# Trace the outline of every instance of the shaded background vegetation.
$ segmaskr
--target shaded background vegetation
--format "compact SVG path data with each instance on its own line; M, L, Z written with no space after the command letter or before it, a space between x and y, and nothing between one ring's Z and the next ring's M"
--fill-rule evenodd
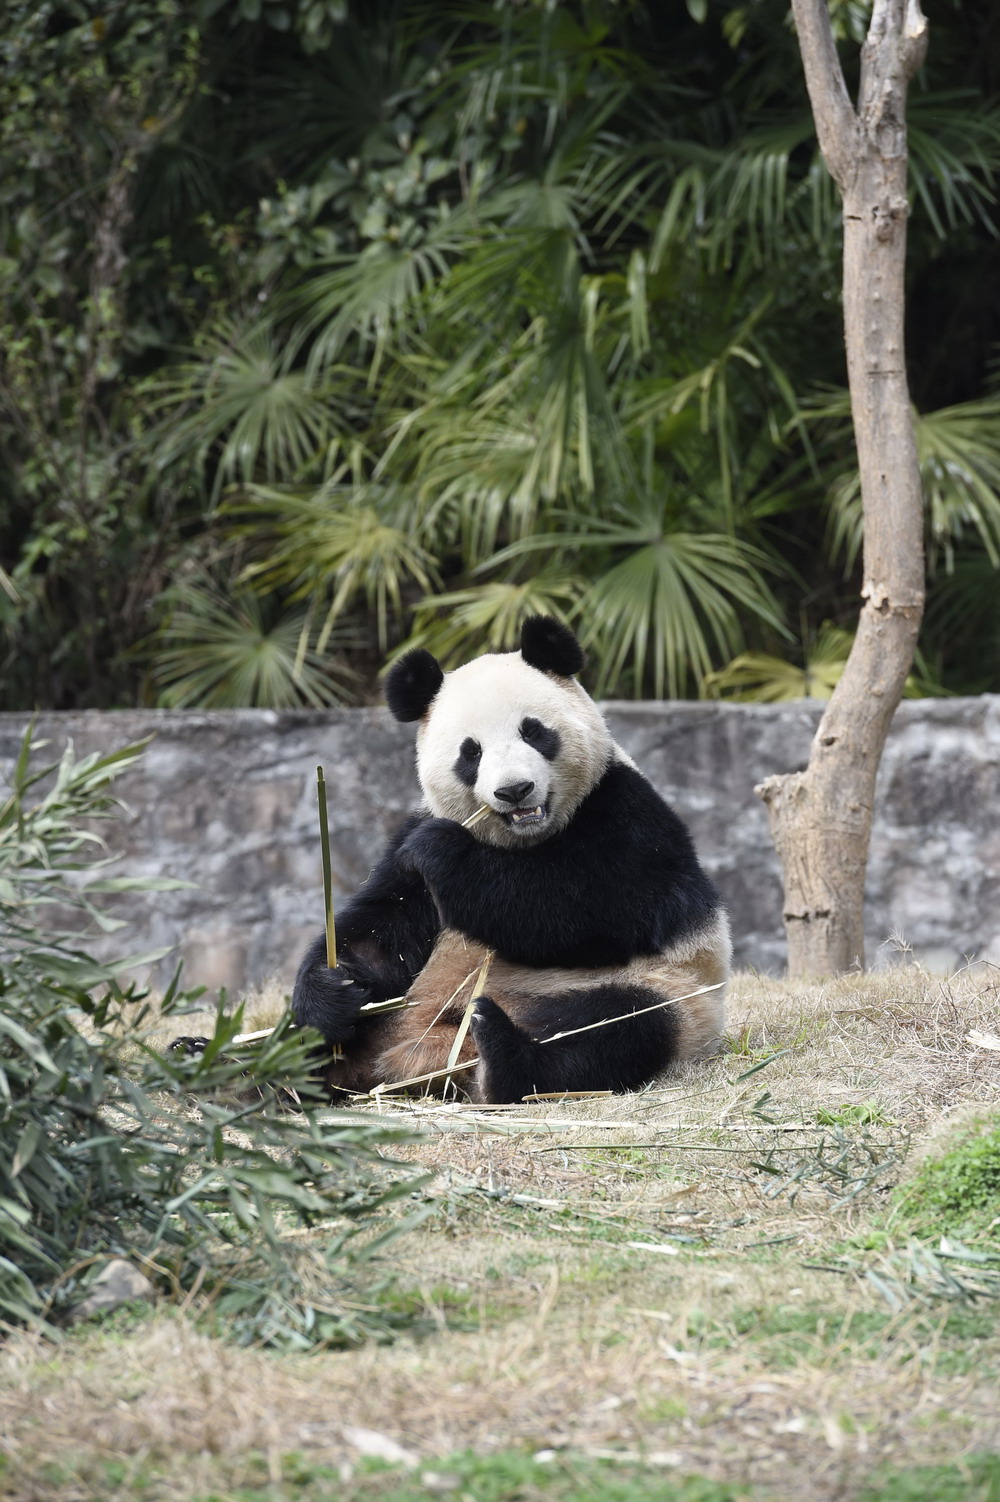
M565 0L433 0L8 0L0 28L0 694L2 708L331 704L371 700L386 653L420 641L447 659L513 643L523 614L550 610L578 626L590 652L589 686L604 695L789 697L828 693L847 654L857 608L860 516L841 335L839 206L818 156L786 0ZM908 354L926 496L930 598L913 692L1000 690L1000 332L996 184L1000 155L1000 19L988 0L932 0L930 57L912 92ZM867 6L831 0L847 66L856 66Z

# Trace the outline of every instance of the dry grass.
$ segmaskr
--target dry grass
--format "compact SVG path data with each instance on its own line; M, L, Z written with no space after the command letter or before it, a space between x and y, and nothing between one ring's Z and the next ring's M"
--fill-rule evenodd
M178 1318L161 1317L131 1342L94 1333L56 1360L27 1336L16 1339L6 1353L3 1425L13 1469L11 1497L30 1497L41 1459L79 1465L82 1456L171 1460L221 1455L235 1472L246 1455L305 1451L327 1462L356 1458L343 1427L360 1426L384 1433L427 1460L467 1447L486 1452L507 1447L674 1452L685 1471L763 1484L772 1497L838 1497L877 1460L913 1463L970 1449L995 1448L1000 1440L994 1389L965 1377L935 1375L920 1356L924 1346L903 1326L896 1331L895 1348L869 1358L856 1352L846 1320L830 1344L791 1368L770 1364L752 1349L716 1354L691 1351L680 1334L684 1307L715 1292L699 1277L683 1292L667 1285L649 1314L607 1300L580 1311L573 1288L562 1296L556 1275L543 1267L536 1311L480 1334L445 1333L420 1345L278 1361L223 1346ZM776 1291L764 1283L762 1299Z
M968 1042L970 1030L1000 1031L1000 970L981 965L944 980L911 966L809 986L741 975L733 988L729 1051L710 1063L685 1069L644 1094L485 1111L415 1102L381 1108L420 1119L428 1139L407 1152L432 1170L441 1215L390 1253L403 1283L421 1290L438 1332L392 1347L287 1359L233 1349L174 1313L162 1311L131 1335L82 1330L58 1352L30 1336L15 1336L0 1355L0 1429L8 1438L11 1498L86 1496L69 1481L39 1489L44 1460L85 1468L103 1457L170 1458L177 1476L170 1498L196 1496L214 1465L236 1486L248 1453L263 1453L277 1481L285 1451L338 1462L357 1458L343 1427L360 1426L389 1435L422 1457L514 1446L657 1452L687 1471L758 1484L769 1498L848 1499L877 1462L910 1464L1000 1447L999 1340L986 1315L891 1314L868 1284L823 1268L835 1248L877 1223L906 1156L1000 1096L1000 1056ZM843 1128L863 1181L846 1197L837 1181L786 1182L836 1133L824 1119L864 1106L870 1123ZM273 1021L281 1000L265 992L247 1008L247 1029ZM448 1301L476 1319L473 1331L449 1324ZM168 1034L204 1030L196 1017L170 1020ZM887 1170L863 1179L871 1155L884 1154Z

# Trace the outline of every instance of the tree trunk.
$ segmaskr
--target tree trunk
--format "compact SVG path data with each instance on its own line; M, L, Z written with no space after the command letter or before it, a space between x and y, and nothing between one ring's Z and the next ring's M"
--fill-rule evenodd
M922 494L904 360L904 277L907 207L906 90L926 51L927 27L916 0L877 0L864 48L857 113L851 105L836 51L825 0L791 0L823 159L842 192L844 215L843 301L849 382L861 484L864 522L863 608L849 660L817 730L805 772L769 778L755 789L768 806L772 834L783 867L789 976L830 974L864 962L863 896L877 771L889 725L910 669L923 611L924 587Z

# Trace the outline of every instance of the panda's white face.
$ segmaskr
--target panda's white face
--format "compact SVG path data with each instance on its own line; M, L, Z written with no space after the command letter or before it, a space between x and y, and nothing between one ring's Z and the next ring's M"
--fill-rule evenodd
M526 664L518 652L483 656L445 675L444 680L418 732L416 767L431 813L462 822L485 805L492 811L472 825L472 833L487 844L514 847L543 840L565 826L608 767L616 749L601 714L586 692L573 679L553 677Z

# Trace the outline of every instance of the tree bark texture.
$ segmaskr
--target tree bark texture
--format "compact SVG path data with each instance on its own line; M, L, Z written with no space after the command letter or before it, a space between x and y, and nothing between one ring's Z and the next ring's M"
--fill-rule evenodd
M877 772L888 729L912 663L924 605L923 510L919 469L904 360L904 278L907 208L906 93L926 51L927 28L917 0L876 0L862 59L857 110L851 104L835 48L826 0L791 0L821 152L842 194L844 226L843 304L849 383L864 515L863 607L850 657L815 735L806 771L769 778L755 789L768 807L772 835L783 867L789 976L832 974L864 961L863 897Z

